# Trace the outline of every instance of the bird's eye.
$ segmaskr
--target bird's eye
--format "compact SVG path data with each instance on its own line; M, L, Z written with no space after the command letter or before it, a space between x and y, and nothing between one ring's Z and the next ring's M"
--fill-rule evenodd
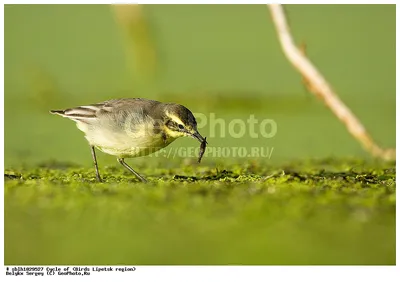
M184 128L185 127L181 124L178 125L179 129L183 130Z

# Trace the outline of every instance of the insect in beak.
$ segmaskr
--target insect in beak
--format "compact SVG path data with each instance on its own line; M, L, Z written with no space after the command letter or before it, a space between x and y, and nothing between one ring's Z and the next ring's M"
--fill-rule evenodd
M206 140L206 138L204 138L196 131L195 133L191 135L192 137L196 139L201 143L200 148L199 154L198 163L200 163L203 155L205 151L206 147L206 145L209 143Z

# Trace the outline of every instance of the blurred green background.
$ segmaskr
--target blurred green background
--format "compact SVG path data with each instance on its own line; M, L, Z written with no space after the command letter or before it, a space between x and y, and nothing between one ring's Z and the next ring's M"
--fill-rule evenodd
M261 5L146 5L143 10L151 39L156 48L158 66L156 75L151 79L143 79L140 71L134 71L125 54L127 43L109 5L5 5L5 166L20 164L32 165L52 159L91 166L90 155L82 133L77 130L73 122L48 114L49 109L82 105L119 97L142 97L184 104L195 113L214 114L228 120L235 118L247 119L253 113L260 120L266 118L274 119L278 126L277 136L270 139L244 137L240 139L230 137L209 139L210 146L255 146L274 147L272 163L297 158L351 156L365 158L370 157L323 104L305 90L300 77L282 54L267 6ZM387 147L395 147L395 5L288 5L287 10L292 30L297 42L307 44L307 53L346 104L352 109L380 145ZM172 143L172 147L197 146L193 140L182 139ZM115 162L113 157L99 154L100 164ZM208 125L200 131L207 137L210 130ZM136 162L148 161L152 158L138 158Z
M376 163L347 132L345 128L322 103L306 91L301 78L282 54L268 8L264 5L148 5L142 7L143 19L126 28L110 5L5 5L5 264L322 264L395 264L395 163ZM98 153L99 167L107 183L95 183L90 151L86 141L72 121L48 114L48 110L83 105L119 97L141 97L184 104L195 113L212 114L228 121L239 118L245 120L253 113L258 120L274 119L279 127L275 138L253 138L248 134L241 138L210 136L210 123L199 130L212 147L244 146L274 148L271 158L249 157L245 159L204 157L200 165L194 165L195 158L141 157L127 162L152 180L151 185L142 185L118 165L114 157ZM395 5L287 5L286 9L296 43L307 43L307 54L341 97L359 118L377 142L384 147L395 147ZM170 148L199 147L199 143L187 137L170 144ZM320 159L309 164L308 159Z

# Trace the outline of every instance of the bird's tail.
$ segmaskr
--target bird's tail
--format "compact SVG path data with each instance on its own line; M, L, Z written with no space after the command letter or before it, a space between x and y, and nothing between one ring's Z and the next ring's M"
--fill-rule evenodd
M59 115L66 118L70 119L76 122L90 123L91 122L96 118L96 111L99 109L93 106L81 106L83 107L69 108L71 109L61 110L51 110L50 113Z
M83 106L61 110L51 110L50 113L55 114L56 114L67 117L86 118L96 118L97 114L97 113L101 108L97 107L99 106L89 105L91 106Z

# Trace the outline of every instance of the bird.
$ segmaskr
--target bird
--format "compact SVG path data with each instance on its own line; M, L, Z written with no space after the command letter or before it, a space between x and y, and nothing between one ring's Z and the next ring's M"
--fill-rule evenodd
M182 105L174 103L167 103L141 98L122 98L109 100L85 106L80 106L63 110L50 110L50 113L58 115L75 121L77 128L83 132L89 144L96 173L96 178L100 183L102 180L98 167L95 148L107 154L116 156L118 162L143 182L147 182L147 180L128 165L125 161L126 158L132 158L149 155L167 146L177 139L184 136L188 136L198 140L201 144L202 149L207 143L206 139L198 132L196 119L193 114L189 109Z

